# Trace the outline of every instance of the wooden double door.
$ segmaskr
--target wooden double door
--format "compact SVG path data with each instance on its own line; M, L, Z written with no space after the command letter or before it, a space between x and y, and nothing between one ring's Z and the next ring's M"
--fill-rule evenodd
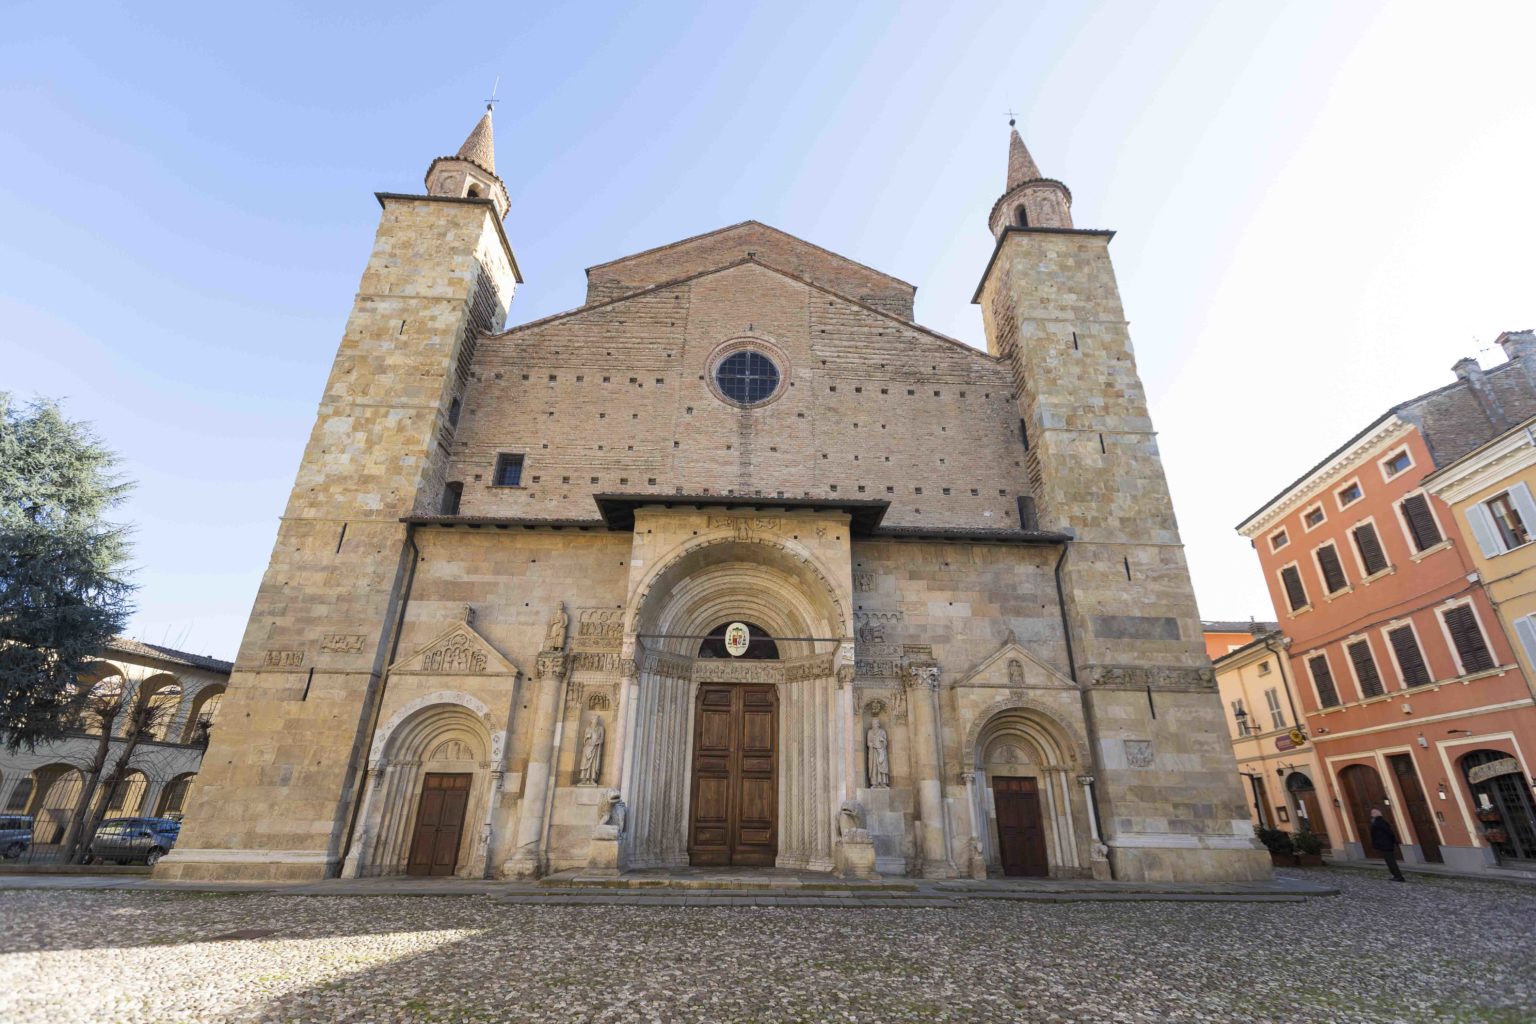
M1001 865L1005 876L1046 877L1049 873L1037 778L993 776L991 780L997 819Z
M778 815L777 794L778 701L774 685L702 684L696 697L689 840L690 864L708 866L772 866L776 860Z
M407 875L446 876L454 873L462 838L472 775L465 773L428 773L424 776L422 789L408 854Z

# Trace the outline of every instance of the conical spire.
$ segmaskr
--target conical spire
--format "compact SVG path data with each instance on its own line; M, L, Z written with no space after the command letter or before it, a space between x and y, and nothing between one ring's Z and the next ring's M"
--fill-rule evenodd
M1039 179L1043 177L1016 128L1011 128L1006 191L1010 191L1025 182Z
M475 163L491 173L495 173L492 115L492 107L488 104L485 112L456 154L458 158Z

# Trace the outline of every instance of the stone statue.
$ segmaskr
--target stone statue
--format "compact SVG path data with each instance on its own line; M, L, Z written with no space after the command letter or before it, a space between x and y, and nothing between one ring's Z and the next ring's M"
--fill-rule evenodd
M1017 659L1010 659L1008 663L1008 668L1010 685L1014 687L1022 687L1025 683L1024 669L1022 663Z
M890 784L889 743L888 736L879 719L875 717L866 735L867 769L868 783L871 788L888 788Z
M844 838L859 838L857 834L864 832L864 812L862 807L857 801L849 800L843 802L840 808L838 821L839 835Z
M627 811L620 794L619 790L611 788L605 792L603 809L598 825L598 830L611 829L611 833L606 833L615 837L624 833ZM599 831L599 835L605 834Z
M546 633L545 648L549 650L564 650L569 621L563 602L559 602L548 626Z
M601 717L594 715L585 733L581 753L579 773L579 785L596 785L601 769L602 752L605 739L605 729Z

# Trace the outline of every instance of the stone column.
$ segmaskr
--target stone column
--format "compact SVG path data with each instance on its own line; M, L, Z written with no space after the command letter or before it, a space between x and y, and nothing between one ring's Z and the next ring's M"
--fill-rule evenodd
M1074 813L1072 807L1072 792L1066 768L1058 768L1055 773L1058 792L1063 803L1064 824L1065 824L1064 858L1063 862L1065 866L1075 869L1080 868L1080 860L1076 841Z
M912 736L920 819L918 847L922 861L921 874L925 877L954 877L956 870L950 858L944 811L942 786L943 772L942 747L939 732L938 692L940 669L936 664L913 664L908 666L905 682L909 689L909 726Z
M360 878L364 859L363 852L373 838L375 827L372 821L378 799L378 792L383 775L382 765L376 763L367 769L363 800L358 819L358 825L350 848L346 853L340 874L342 878Z
M982 804L982 795L977 783L977 771L968 770L961 773L966 787L966 801L970 823L970 844L968 874L975 879L985 879L987 875L987 840L984 808Z
M548 804L548 785L553 772L555 729L562 680L567 662L564 650L545 650L538 655L538 694L530 741L530 755L524 779L524 791L513 848L503 868L504 876L516 878L534 878L543 873L544 860L541 840L543 835Z
M859 772L858 752L862 744L862 731L857 709L853 704L853 685L856 675L853 643L847 642L840 645L836 670L835 734L841 746L837 791L841 794L837 802L854 799L858 790L866 785L867 777Z
M631 786L635 720L635 707L638 673L637 658L639 640L632 633L622 639L620 662L621 677L619 687L611 762L617 766L617 786L624 800L632 807L634 795Z
M165 780L146 780L145 790L141 798L138 812L138 816L151 817L156 816L156 805L165 785Z

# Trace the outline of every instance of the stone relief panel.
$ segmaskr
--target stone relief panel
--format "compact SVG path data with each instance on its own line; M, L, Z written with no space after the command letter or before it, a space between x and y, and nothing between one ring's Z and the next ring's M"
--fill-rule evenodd
M575 633L571 641L571 648L576 651L620 651L623 640L623 630L624 612L619 609L586 608L577 610Z
M716 529L729 529L740 539L748 539L755 534L780 532L782 528L781 517L746 515L710 515L707 519L706 528L711 530Z
M301 650L270 650L265 653L263 663L265 667L274 668L293 668L302 667L305 659L305 652Z
M902 650L897 641L903 616L902 612L879 612L857 611L855 615L855 666L859 677L895 679L900 675Z
M477 674L485 672L487 667L487 656L481 646L464 633L457 631L422 653L419 664L421 671L429 673L454 674Z
M353 653L362 651L365 640L365 634L323 634L320 643L320 649L325 652L342 653Z
M1156 689L1207 690L1216 688L1214 671L1209 668L1150 667L1142 666L1100 666L1092 671L1093 684L1101 687L1138 689L1150 686Z
M1132 740L1128 739L1123 741L1127 763L1134 768L1150 768L1154 759L1153 743L1148 740Z

